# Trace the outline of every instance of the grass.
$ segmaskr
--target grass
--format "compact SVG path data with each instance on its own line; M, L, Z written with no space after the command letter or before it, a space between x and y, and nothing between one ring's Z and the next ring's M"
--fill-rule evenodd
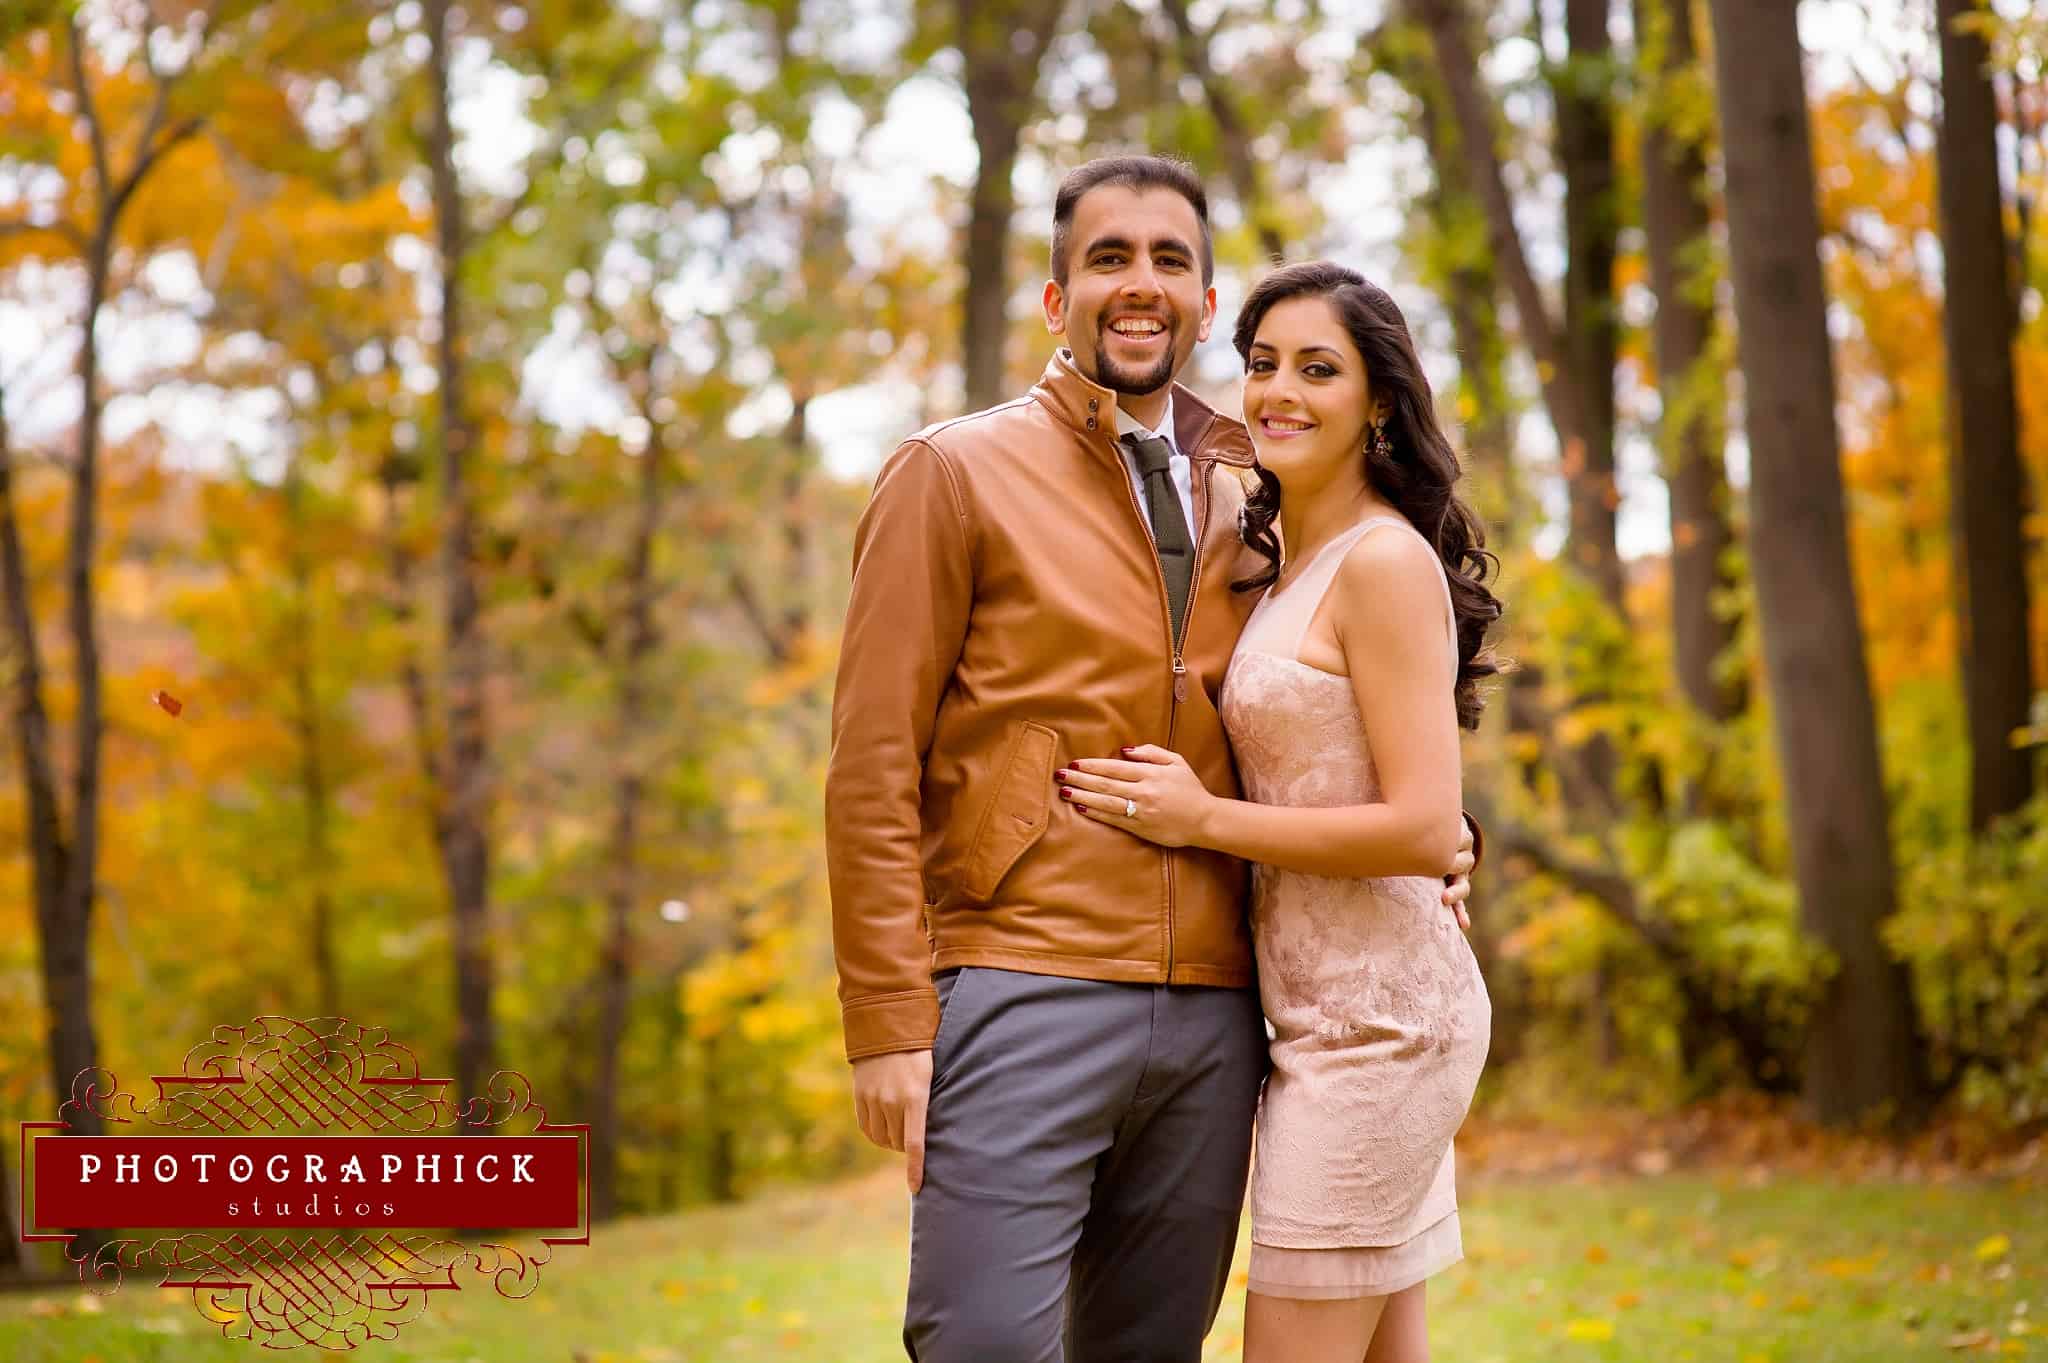
M1665 1363L1902 1363L1983 1355L2048 1359L2048 1220L2040 1187L2017 1182L1956 1184L1840 1183L1756 1174L1477 1181L1463 1192L1467 1261L1431 1283L1434 1356L1446 1363L1649 1360ZM866 1363L899 1360L908 1212L898 1173L823 1188L780 1193L743 1206L632 1221L600 1230L589 1249L561 1249L531 1298L507 1302L478 1287L441 1295L396 1340L324 1357L443 1363L693 1363L751 1358ZM194 1363L252 1358L250 1343L224 1340L184 1293L131 1282L106 1299L70 1290L0 1297L0 1357L19 1363ZM1239 1357L1244 1246L1236 1280L1209 1341L1207 1360Z

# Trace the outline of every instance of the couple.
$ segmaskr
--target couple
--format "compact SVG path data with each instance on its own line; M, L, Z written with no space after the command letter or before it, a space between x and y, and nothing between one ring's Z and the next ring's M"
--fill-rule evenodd
M852 594L834 701L826 819L840 997L859 1122L872 1141L906 1153L912 1215L905 1349L923 1363L1197 1361L1229 1276L1258 1116L1245 1348L1252 1363L1406 1363L1427 1357L1423 1280L1461 1257L1451 1151L1489 1045L1490 1003L1459 926L1477 850L1460 810L1458 725L1477 721L1482 636L1501 608L1481 583L1488 562L1404 320L1390 298L1349 271L1323 262L1276 269L1250 292L1237 325L1247 429L1173 384L1216 311L1205 191L1183 162L1128 156L1089 162L1058 191L1044 314L1062 347L1027 396L913 435L886 461L856 535Z

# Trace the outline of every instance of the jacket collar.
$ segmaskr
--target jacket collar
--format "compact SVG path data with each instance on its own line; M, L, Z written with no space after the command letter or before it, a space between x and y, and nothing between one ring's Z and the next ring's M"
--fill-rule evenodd
M1074 364L1070 350L1063 347L1056 350L1031 394L1058 418L1078 432L1098 434L1112 441L1116 434L1116 393L1083 375ZM1172 394L1173 438L1179 450L1191 459L1211 459L1234 466L1251 467L1254 461L1249 435L1243 425L1216 412L1184 386L1175 383Z

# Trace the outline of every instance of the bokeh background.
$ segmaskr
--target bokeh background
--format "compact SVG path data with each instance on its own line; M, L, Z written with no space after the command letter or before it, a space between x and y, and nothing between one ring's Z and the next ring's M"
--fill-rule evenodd
M1049 352L1038 309L1056 180L1092 154L1143 148L1188 156L1211 185L1222 314L1188 381L1235 411L1234 307L1273 259L1331 255L1386 283L1409 313L1498 553L1510 674L1466 747L1468 799L1489 834L1471 934L1496 1005L1495 1052L1469 1129L1473 1259L1440 1298L1440 1347L1470 1357L1886 1358L2032 1350L2044 1255L2037 1166L2048 1103L2048 317L2048 22L2025 0L1327 0L402 0L8 0L0 9L0 1147L12 1199L17 1123L49 1116L79 1069L167 1070L217 1022L330 1012L386 1027L472 1091L503 1064L596 1134L595 1212L623 1222L550 1314L484 1307L439 1338L447 1357L892 1357L902 1258L901 1174L854 1127L838 1028L822 862L821 775L852 528L880 457L914 428L1022 392ZM145 1291L103 1308L61 1294L0 1299L0 1336L48 1358L196 1356ZM3 1235L0 1276L37 1281L55 1265Z

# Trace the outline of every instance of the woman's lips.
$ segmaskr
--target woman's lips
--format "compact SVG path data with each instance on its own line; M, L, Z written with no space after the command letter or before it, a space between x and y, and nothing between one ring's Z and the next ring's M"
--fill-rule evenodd
M1281 440L1289 439L1309 434L1315 429L1312 424L1296 426L1275 426L1272 418L1261 418L1259 424L1261 432L1272 439Z

